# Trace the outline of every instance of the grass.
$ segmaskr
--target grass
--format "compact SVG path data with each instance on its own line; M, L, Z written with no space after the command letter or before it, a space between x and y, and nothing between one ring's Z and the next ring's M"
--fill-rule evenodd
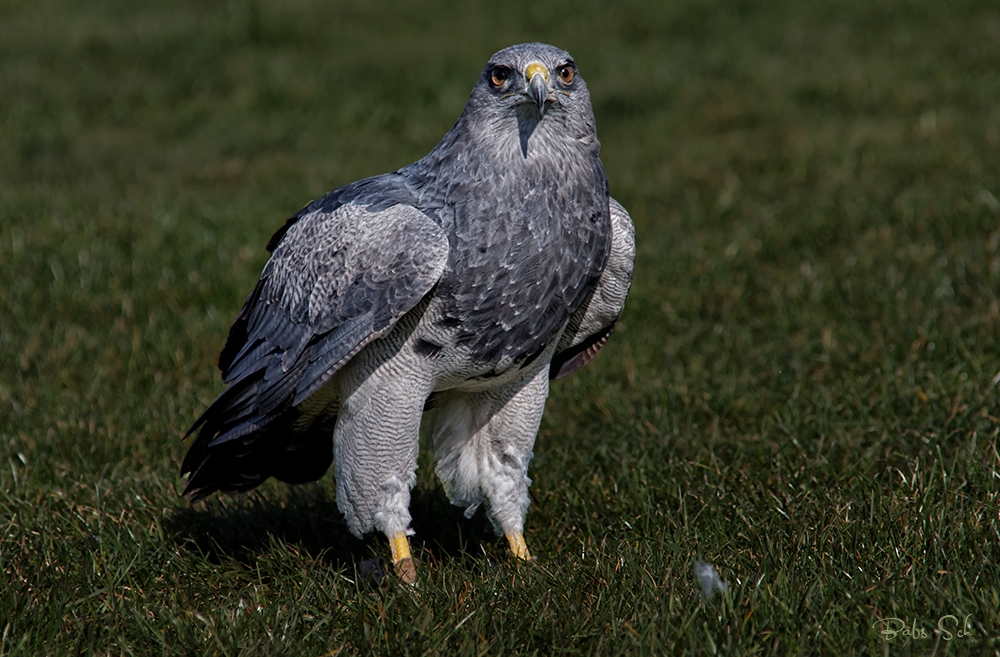
M801 3L701 2L477 6L438 2L403 9L379 0L346 8L318 2L143 3L42 1L0 3L0 524L0 655L125 654L301 655L344 654L969 654L1000 654L1000 467L997 375L1000 361L1000 10L988 3L890 0ZM336 507L331 478L293 490L271 482L244 498L217 498L193 507L178 498L182 434L221 387L213 364L227 329L263 265L268 235L304 203L344 183L405 165L427 152L452 124L488 55L511 43L538 39L572 51L590 85L612 191L632 211L638 238L637 276L624 318L606 352L584 371L554 385L536 448L527 538L542 567L518 570L481 516L468 521L448 505L423 453L413 503L421 589L364 586L357 573L361 561L389 555L384 540L351 538ZM730 586L725 595L702 601L692 570L698 560L714 563Z

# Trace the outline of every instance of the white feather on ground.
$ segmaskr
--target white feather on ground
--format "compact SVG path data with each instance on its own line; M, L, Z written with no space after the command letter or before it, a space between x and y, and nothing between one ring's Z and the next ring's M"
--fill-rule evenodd
M710 600L716 592L724 593L728 588L728 583L722 580L713 564L697 561L694 563L694 573L701 588L702 594L705 600Z

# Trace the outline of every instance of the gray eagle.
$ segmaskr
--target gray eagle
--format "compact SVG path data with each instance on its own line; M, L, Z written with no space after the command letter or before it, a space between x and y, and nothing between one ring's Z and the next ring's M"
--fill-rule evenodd
M414 583L417 574L410 553L410 491L415 482L420 424L424 410L437 409L432 436L437 471L452 501L470 517L484 500L497 533L503 532L518 559L531 560L523 535L533 446L551 380L571 373L588 363L605 344L623 308L632 277L635 248L633 227L625 209L609 196L588 90L573 60L564 50L533 42L504 49L490 58L456 124L426 157L398 171L354 182L314 201L288 220L269 242L270 259L231 328L218 363L227 386L187 433L197 433L180 470L188 478L184 495L193 501L217 491L242 494L272 477L288 483L315 482L334 464L338 504L355 536L378 529L390 539L394 566L402 579Z

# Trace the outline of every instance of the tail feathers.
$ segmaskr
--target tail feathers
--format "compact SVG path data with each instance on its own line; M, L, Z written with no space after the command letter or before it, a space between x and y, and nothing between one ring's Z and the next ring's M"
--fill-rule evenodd
M279 417L260 426L235 427L224 437L209 433L206 427L202 428L187 454L180 473L189 475L183 495L192 501L197 501L217 491L232 494L244 493L256 487L272 476L285 483L296 484L312 482L322 477L332 464L333 456L332 431L333 421L319 422L304 430L295 431L292 418Z

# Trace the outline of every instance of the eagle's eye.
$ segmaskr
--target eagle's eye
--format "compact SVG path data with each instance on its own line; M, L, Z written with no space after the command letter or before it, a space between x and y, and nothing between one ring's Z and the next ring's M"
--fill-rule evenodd
M510 74L510 70L504 67L498 66L493 68L491 75L491 82L494 87L501 87L508 81Z
M559 76L563 83L567 84L571 83L574 78L575 73L573 67L568 64L561 67L558 72Z

